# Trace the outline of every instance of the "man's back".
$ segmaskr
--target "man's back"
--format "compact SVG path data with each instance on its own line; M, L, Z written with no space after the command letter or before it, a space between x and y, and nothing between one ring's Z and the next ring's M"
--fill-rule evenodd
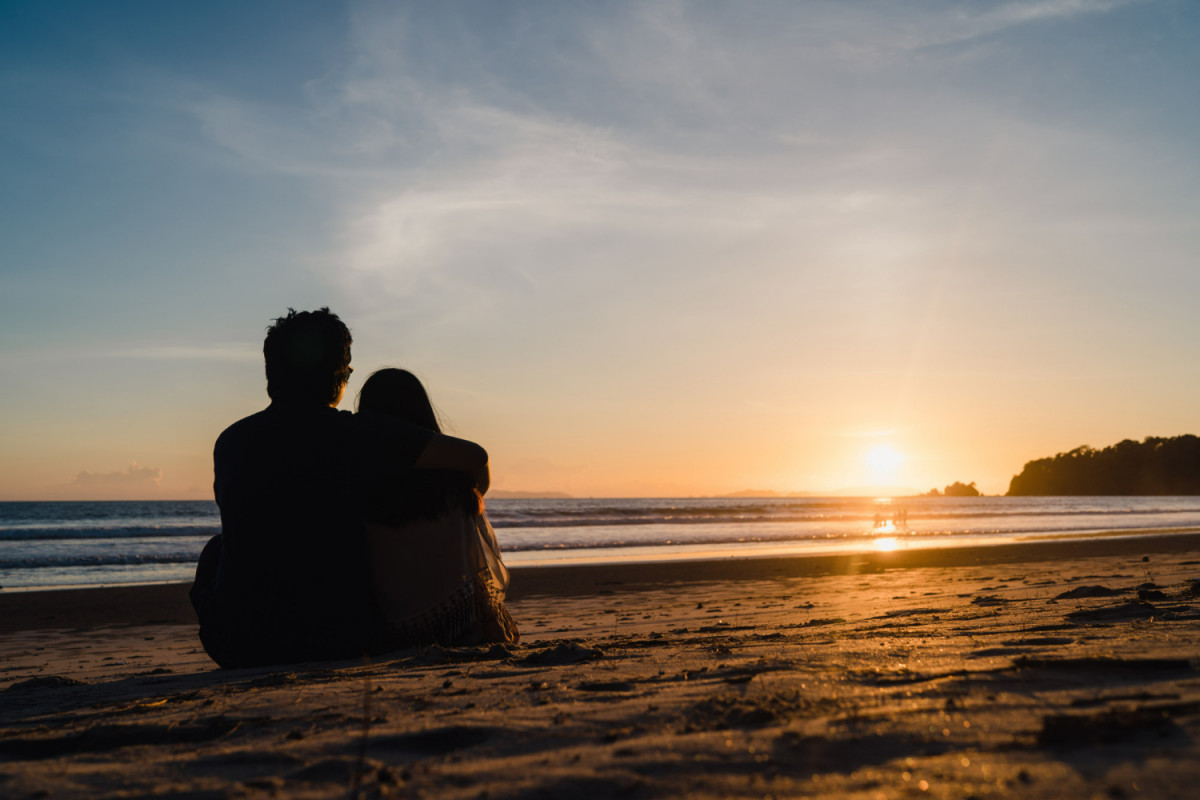
M228 655L217 660L234 665L351 657L367 651L373 625L362 533L364 496L398 470L410 467L429 438L425 431L376 419L365 419L324 406L275 404L234 424L219 437L214 452L215 490L222 517L222 545L215 589L220 638L217 648Z

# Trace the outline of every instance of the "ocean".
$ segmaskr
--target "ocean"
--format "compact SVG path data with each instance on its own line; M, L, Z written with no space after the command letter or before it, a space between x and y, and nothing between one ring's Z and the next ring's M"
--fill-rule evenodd
M492 499L486 505L508 565L838 552L973 544L978 546L1036 538L1083 538L1116 535L1152 535L1200 527L1200 497L898 498L803 498L569 499ZM200 549L220 528L218 509L213 501L115 501L107 502L0 502L0 590L191 580Z

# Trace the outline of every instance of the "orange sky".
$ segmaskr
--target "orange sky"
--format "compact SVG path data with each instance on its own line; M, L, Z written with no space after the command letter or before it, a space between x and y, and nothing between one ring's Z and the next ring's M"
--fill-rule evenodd
M333 307L354 330L355 373L346 404L372 368L397 364L420 374L454 432L490 449L496 489L564 491L577 496L702 495L752 489L819 492L942 487L957 479L999 494L1027 460L1086 445L1198 432L1197 321L1200 173L1195 11L1179 4L1028 2L970 4L727 4L621 3L554 7L535 20L506 2L466 15L449 3L399 9L374 4L300 4L226 25L233 8L79 10L67 19L35 8L0 31L3 164L10 192L0 223L0 499L210 497L212 441L227 424L266 405L260 346L267 324L289 308ZM897 454L885 467L867 457L880 446Z

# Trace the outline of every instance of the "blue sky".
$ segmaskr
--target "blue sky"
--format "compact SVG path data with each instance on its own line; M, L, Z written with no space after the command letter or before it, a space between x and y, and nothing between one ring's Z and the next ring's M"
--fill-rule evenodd
M207 496L212 441L226 424L265 405L260 344L266 324L289 307L332 306L355 331L356 385L372 368L395 363L419 372L456 432L490 448L498 488L563 490L578 494L694 494L756 488L823 491L881 481L920 489L964 479L997 493L1027 460L1081 445L1193 431L1200 386L1193 363L1198 289L1200 10L1186 2L1031 1L990 3L390 3L28 4L0 16L0 253L0 498L91 496ZM863 454L883 444L905 456L893 476L866 475Z

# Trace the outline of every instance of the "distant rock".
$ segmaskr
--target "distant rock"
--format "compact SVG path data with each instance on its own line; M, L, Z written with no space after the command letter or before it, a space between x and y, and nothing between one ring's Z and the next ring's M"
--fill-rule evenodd
M934 497L978 497L983 495L977 488L974 480L967 485L957 481L947 486L940 492L935 488L921 496Z

